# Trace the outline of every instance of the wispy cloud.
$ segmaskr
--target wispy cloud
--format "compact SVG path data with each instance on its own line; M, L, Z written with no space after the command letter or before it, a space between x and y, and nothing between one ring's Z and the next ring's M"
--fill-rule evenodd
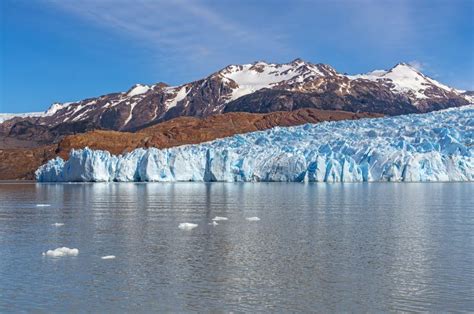
M254 29L248 29L246 25L236 22L230 16L226 16L200 1L176 0L172 1L160 0L155 1L147 0L130 1L92 0L69 1L55 0L49 0L50 4L66 13L71 14L90 23L128 37L152 50L160 55L159 62L175 61L180 60L191 62L212 62L214 66L232 59L232 56L242 51L257 50L262 50L262 54L268 51L283 50L287 49L277 37L273 37Z
M420 71L420 72L425 70L427 66L426 64L422 62L417 60L414 60L407 63L409 64L417 70Z
M389 67L397 63L412 60L411 64L433 76L442 72L442 62L455 53L445 50L433 51L442 42L451 42L461 47L465 47L458 37L459 31L467 26L453 26L463 7L473 7L468 0L452 0L459 5L443 0L422 0L418 1L400 0L320 0L314 1L298 0L292 1L248 0L220 2L213 0L41 0L41 4L46 2L61 12L130 40L132 45L140 49L141 55L147 54L147 66L172 72L169 76L187 80L199 77L230 63L240 63L264 59L268 61L283 62L300 56L314 62L327 62L337 67L339 71L355 73L369 71L376 67ZM472 69L472 58L464 58L469 63ZM468 79L472 82L472 74Z

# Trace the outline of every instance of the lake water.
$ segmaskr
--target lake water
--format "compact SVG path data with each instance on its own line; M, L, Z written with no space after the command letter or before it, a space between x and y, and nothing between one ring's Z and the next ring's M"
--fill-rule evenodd
M137 184L133 183L64 184L1 183L0 188L0 312L38 310L59 312L84 311L102 312L125 311L317 311L321 312L348 311L474 311L474 184L439 183L431 184L318 184L252 183L238 184L216 183ZM42 252L63 246L79 249L79 255L59 258L42 257ZM184 222L197 223L198 227L188 231L179 229L178 225ZM208 225L214 216L229 217L216 226ZM250 216L258 216L261 221L246 221ZM104 255L115 255L116 259L102 260ZM40 208L36 204L50 204Z

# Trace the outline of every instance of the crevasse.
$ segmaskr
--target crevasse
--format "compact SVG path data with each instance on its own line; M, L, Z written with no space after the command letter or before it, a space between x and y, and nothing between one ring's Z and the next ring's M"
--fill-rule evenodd
M233 136L197 145L187 145L165 149L137 149L127 154L115 156L105 151L86 149L71 151L69 159L65 161L59 157L48 162L36 171L37 181L88 181L92 182L107 181L229 181L281 181L352 182L375 181L474 181L473 145L474 141L474 105L464 107L423 114L350 121L327 122L291 127L277 127L269 130Z

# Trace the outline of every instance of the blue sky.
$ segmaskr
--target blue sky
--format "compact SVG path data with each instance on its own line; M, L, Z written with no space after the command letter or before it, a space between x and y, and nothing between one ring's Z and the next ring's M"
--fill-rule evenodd
M273 1L266 0L252 1L148 0L144 1L102 0L1 0L0 112L44 111L52 102L72 101L117 91L124 91L134 84L162 82L178 84L198 79L229 64L248 63L258 60L273 62L287 62L298 57L316 63L328 63L341 72L358 73L388 68L401 61L412 63L430 76L446 84L463 89L474 89L474 0L440 0L421 1L360 0L308 1L299 0Z

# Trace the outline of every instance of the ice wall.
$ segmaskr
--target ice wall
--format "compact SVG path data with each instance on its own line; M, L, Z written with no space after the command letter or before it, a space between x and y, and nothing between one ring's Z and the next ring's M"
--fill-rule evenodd
M37 169L36 176L38 181L205 181L307 181L330 182L395 181L474 181L474 161L473 157L474 131L474 105L458 108L424 114L349 121L327 122L291 127L277 127L269 130L238 135L197 145L188 145L166 149L137 149L127 154L116 156L104 151L85 149L72 151L67 162L58 157Z

